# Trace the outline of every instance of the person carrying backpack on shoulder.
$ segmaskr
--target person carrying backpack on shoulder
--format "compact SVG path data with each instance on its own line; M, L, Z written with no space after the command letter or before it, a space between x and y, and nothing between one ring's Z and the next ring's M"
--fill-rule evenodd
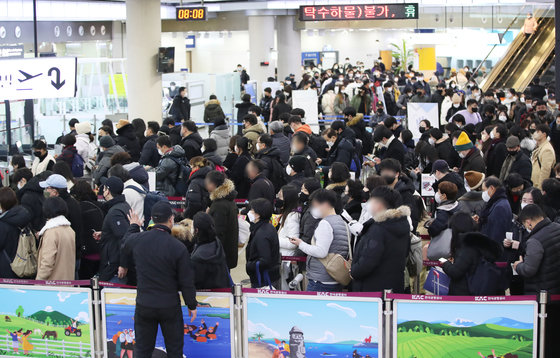
M188 175L184 177L184 163L185 151L180 145L172 146L168 136L162 136L157 139L156 146L157 144L158 152L161 156L161 159L156 169L156 188L167 196L185 195L187 186L186 182Z
M257 152L255 154L255 158L263 161L266 165L264 173L267 178L273 183L276 193L287 183L285 175L285 168L281 162L281 152L277 147L273 147L273 141L271 136L267 134L262 134L258 139L256 145Z
M83 177L84 159L78 154L76 146L76 138L73 134L68 134L62 138L63 149L60 155L56 159L57 162L63 161L66 162L71 169L74 177Z
M18 247L21 229L27 226L30 222L31 216L28 210L24 207L17 204L17 200L15 192L10 187L0 188L0 206L2 213L0 216L0 232L3 232L0 236L0 278L17 278L17 276L12 270L10 266L15 259Z

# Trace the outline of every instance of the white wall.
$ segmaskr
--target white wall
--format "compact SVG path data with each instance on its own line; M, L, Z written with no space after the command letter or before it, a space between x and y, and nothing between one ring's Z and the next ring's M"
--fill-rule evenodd
M250 74L249 63L249 35L248 31L231 31L231 37L225 32L221 38L217 32L210 33L208 38L204 35L196 38L196 48L192 50L192 58L193 72L218 73L225 73L234 71L238 63L248 68Z

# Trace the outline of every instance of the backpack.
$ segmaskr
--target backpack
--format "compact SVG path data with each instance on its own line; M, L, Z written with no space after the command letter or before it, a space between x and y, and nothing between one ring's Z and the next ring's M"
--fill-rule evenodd
M17 251L13 261L10 266L13 272L20 278L33 278L36 276L38 267L38 257L37 242L34 232L29 228L27 227L23 229L22 228L18 241Z
M75 153L72 162L71 170L74 177L83 177L84 167L84 160L79 154Z
M422 240L415 234L411 233L410 237L411 237L410 245L409 254L407 258L406 268L410 277L414 277L418 276L421 272L423 267L423 263Z
M284 175L285 171L284 167L278 159L272 158L271 162L273 167L269 171L269 178L273 185L276 193L282 188L282 186L286 185L287 183L286 179Z
M188 188L187 182L191 171L190 167L184 164L184 162L172 156L166 157L170 159L177 164L178 168L178 173L176 181L174 185L176 195L181 196L181 197L185 196Z
M483 257L481 257L479 262L474 271L467 275L467 281L470 294L476 296L482 296L497 295L502 285L503 278L502 271L493 263L488 261Z
M151 219L151 215L152 207L158 202L162 201L169 202L166 196L159 192L148 192L134 186L126 186L125 189L131 189L143 195L145 195L144 200L144 223L143 228L146 229L149 225Z

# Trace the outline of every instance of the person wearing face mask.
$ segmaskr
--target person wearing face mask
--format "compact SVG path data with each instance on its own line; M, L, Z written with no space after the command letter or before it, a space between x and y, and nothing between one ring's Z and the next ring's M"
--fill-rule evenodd
M47 150L47 146L45 142L41 140L37 140L33 143L32 148L33 154L35 158L32 164L31 171L32 169L33 176L37 175L45 171L52 170L53 164L54 166L55 161L54 157L49 154Z
M345 138L343 138L334 128L327 128L322 134L329 148L327 159L318 158L316 163L323 166L323 172L326 174L331 165L336 162L344 163L348 167L350 167L352 159L354 155L354 148L351 142Z
M372 127L376 127L378 125L377 124L381 123L386 119L390 117L385 111L385 109L384 105L382 101L378 101L376 104L376 112L372 113L369 125Z
M343 288L334 278L329 275L324 265L320 260L326 258L330 254L338 254L346 259L350 257L350 234L346 223L341 216L337 215L335 210L337 203L337 195L332 191L324 189L319 189L313 195L311 199L311 215L317 219L321 219L314 233L314 237L310 245L299 238L291 238L290 242L297 247L308 256L307 261L307 275L308 282L307 291L318 292L340 292Z
M338 199L337 204L335 208L337 213L341 213L346 202L345 198L343 196L347 182L350 178L350 172L348 168L345 164L335 162L330 168L328 172L328 183L329 183L326 187L327 190L331 190L336 193Z
M510 173L518 173L524 180L529 181L531 180L532 168L532 164L530 158L521 150L519 138L515 136L509 136L506 142L506 146L508 154L503 163L499 176L500 180L504 181Z
M391 289L397 293L404 293L404 276L406 259L409 252L411 226L408 218L411 214L408 206L402 204L402 200L398 192L385 186L374 189L370 194L367 206L372 218L365 223L355 245L355 255L353 259L351 268L352 284L352 291L359 292L376 292Z
M482 122L482 119L478 110L479 110L478 103L475 99L469 99L466 104L467 108L463 110L456 112L456 114L460 114L465 118L466 124L471 124L476 125L481 122ZM450 121L454 118L452 117L451 116Z
M501 244L505 237L506 232L511 232L513 214L505 190L502 183L498 178L492 176L486 178L482 186L483 193L482 198L486 204L479 217L476 214L473 219L478 222L481 233L487 236L494 241Z
M486 177L484 173L473 171L469 171L464 173L464 185L467 192L461 196L457 200L459 204L459 211L468 214L469 216L474 214L479 215L482 211L485 205L485 203L482 198L482 193L481 188L484 181Z
M394 136L392 131L384 125L378 125L375 129L373 137L374 142L378 144L383 150L381 152L380 157L375 157L373 162L365 162L366 165L374 166L379 164L382 160L389 159L393 159L397 161L401 166L404 165L405 149L402 143Z
M461 162L458 173L462 174L468 171L486 172L486 165L479 149L475 147L466 132L462 131L455 142L454 147L455 150L459 155Z
M540 189L544 180L549 178L555 163L556 159L554 148L547 138L550 133L550 128L545 124L538 124L535 132L533 135L533 139L537 142L537 146L533 152L531 157L532 169L531 181L535 187Z
M314 218L311 214L311 202L310 197L316 190L321 189L321 182L316 178L312 177L304 180L299 194L298 195L299 202L302 209L301 214L299 239L309 244L311 241L318 224L322 220L319 218ZM301 250L297 249L295 256L304 256L305 254Z
M549 92L549 93L547 96L547 105L549 112L551 112L555 118L559 112L560 114L556 101L555 94L551 92Z
M466 108L463 103L463 97L462 95L458 93L454 93L452 97L452 103L448 110L447 111L446 118L447 122L451 122L453 117L459 112L465 110Z
M292 156L300 155L306 157L310 162L311 167L310 169L314 171L315 167L315 163L317 159L317 155L315 151L309 146L309 142L310 138L306 133L300 131L295 133L292 137L290 149Z
M515 215L519 214L520 210L520 206L522 201L522 192L531 186L530 182L526 182L518 173L511 172L508 176L503 182L505 186L508 199L513 214Z
M430 121L426 119L424 119L420 121L419 126L419 131L421 135L421 139L427 137L429 137L429 132L432 128Z
M441 113L441 106L445 97L445 83L441 82L440 82L436 85L436 92L432 95L431 100L432 103L437 103L438 105L438 113Z
M531 12L530 12L526 14L528 15L524 21L523 27L522 29L525 36L525 39L529 39L529 37L535 33L538 28L538 23Z
M391 116L393 116L397 115L399 109L397 105L395 100L395 96L393 92L394 83L392 81L388 81L383 84L383 89L384 89L383 93L385 105L387 109L387 114Z
M251 114L247 114L242 120L243 124L243 136L250 141L250 149L252 153L257 152L256 144L260 135L263 134L263 125L259 124L256 116Z
M365 116L369 115L371 111L371 105L372 101L371 97L369 93L369 89L364 85L358 89L358 93L352 98L350 105L355 108L357 113L361 113Z
M285 185L286 181L284 176L285 172L285 167L282 162L281 157L281 153L278 147L273 146L273 141L270 135L266 134L262 134L258 139L256 145L257 152L255 154L255 159L262 160L265 164L264 175L275 185L275 190L279 190L281 186Z
M437 192L439 183L445 181L453 183L457 186L459 195L463 195L466 191L464 185L464 181L459 174L451 170L447 162L441 159L437 159L433 164L431 173L436 179L435 183L432 186L435 192Z
M161 158L156 170L156 189L162 192L167 196L176 196L176 186L179 180L184 180L186 185L187 178L181 178L181 165L184 165L184 157L185 153L181 145L171 146L171 142L168 136L162 136L157 139L156 145Z
M139 161L138 162L142 165L154 168L159 164L160 156L157 150L156 141L158 137L158 133L160 129L159 123L154 121L149 121L147 124L146 133L145 131L146 141L141 152Z
M247 177L251 182L251 186L248 195L247 199L250 201L259 198L264 198L268 200L272 203L276 196L276 192L273 183L268 179L264 173L266 168L266 163L258 159L254 159L249 162L246 167L246 171Z
M18 202L27 209L27 211L31 214L30 223L31 228L36 232L42 228L45 222L42 211L42 205L44 201L44 190L39 186L39 182L44 180L52 174L51 170L44 172L34 177L30 169L26 168L22 168L15 171L13 178L16 183L17 187L16 193Z
M0 189L0 229L2 233L0 240L0 278L17 278L10 266L16 256L21 228L26 227L32 218L30 212L22 205L18 205L16 195L11 188L4 187ZM30 174L30 169L22 168L21 170L27 170Z
M272 202L266 199L260 198L250 201L247 217L251 224L249 240L246 249L246 271L249 276L252 288L269 287L269 284L276 288L279 287L278 282L280 278L280 271L281 262L278 235L273 225L269 222L273 212ZM269 283L266 277L271 278Z
M250 187L251 187L250 183L246 176L246 169L247 165L251 160L251 156L249 150L249 140L244 137L238 137L234 144L233 149L236 155L234 163L227 169L226 173L229 179L232 180L238 193L238 197L244 199L248 197Z
M548 109L547 103L543 100L538 100L536 103L535 110L537 114L537 119L538 119L543 123L551 124L554 120L552 114Z
M460 167L460 158L458 154L453 148L452 142L448 136L443 134L438 128L432 128L430 131L430 135L429 142L436 150L438 154L438 158L446 161L451 168Z
M428 230L428 234L433 238L441 234L444 230L448 228L448 223L451 217L454 213L459 211L459 206L456 200L458 192L457 186L451 182L443 181L438 184L438 190L435 195L435 199L437 206L434 217L433 219L427 221L424 225Z
M410 100L411 103L421 103L430 102L430 96L426 93L426 89L424 85L419 81L417 81L413 86L413 90L415 94Z
M95 168L92 173L95 185L99 185L102 177L106 177L108 171L111 166L111 159L114 154L122 152L126 152L121 146L116 144L114 140L109 136L103 136L99 142L99 146L103 153L103 155L101 159Z
M290 242L290 238L298 237L300 233L301 209L298 195L301 190L291 185L285 185L279 192L274 204L276 212L280 214L278 221L278 237L281 256L295 256L296 250L296 246ZM287 280L280 283L281 290L289 290L288 284L297 274L296 270L297 265L292 265L291 262L283 262L281 268L283 275Z
M401 116L407 115L407 106L409 101L412 97L413 93L411 88L412 87L406 86L402 95L398 97L397 104L398 111L396 115Z
M310 161L305 157L300 155L296 155L291 158L286 166L286 170L287 180L289 184L300 189L306 177L310 177L313 176L313 171L310 170Z
M504 161L507 157L508 153L506 145L507 128L503 124L499 124L493 128L490 134L491 144L490 148L486 154L487 166L487 175L499 177Z
M105 216L101 231L95 232L93 234L94 239L100 243L101 265L99 269L99 274L100 280L126 284L126 278L118 276L118 269L120 265L121 251L122 240L128 230L129 224L128 215L131 209L123 194L124 185L121 179L117 177L111 177L105 180L101 188L102 195L106 201L102 206Z

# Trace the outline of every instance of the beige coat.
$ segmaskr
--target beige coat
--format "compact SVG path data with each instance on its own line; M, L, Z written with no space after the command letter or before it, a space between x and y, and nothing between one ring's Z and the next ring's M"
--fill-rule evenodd
M39 234L40 238L38 257L38 265L37 280L71 280L75 279L75 266L76 258L75 235L74 231L70 228L70 222L63 216L58 216L47 221L47 222Z
M538 26L537 20L533 17L529 18L526 18L524 22L523 31L524 33L528 34L532 34L537 30Z
M249 140L250 144L250 148L251 153L256 153L256 144L260 135L264 133L263 129L261 124L257 123L256 125L253 125L245 129L243 129L243 136Z
M542 188L542 183L545 179L550 178L551 173L553 168L555 164L555 152L553 146L548 140L533 150L531 159L532 163L532 172L531 181L533 182L533 186L540 189Z

